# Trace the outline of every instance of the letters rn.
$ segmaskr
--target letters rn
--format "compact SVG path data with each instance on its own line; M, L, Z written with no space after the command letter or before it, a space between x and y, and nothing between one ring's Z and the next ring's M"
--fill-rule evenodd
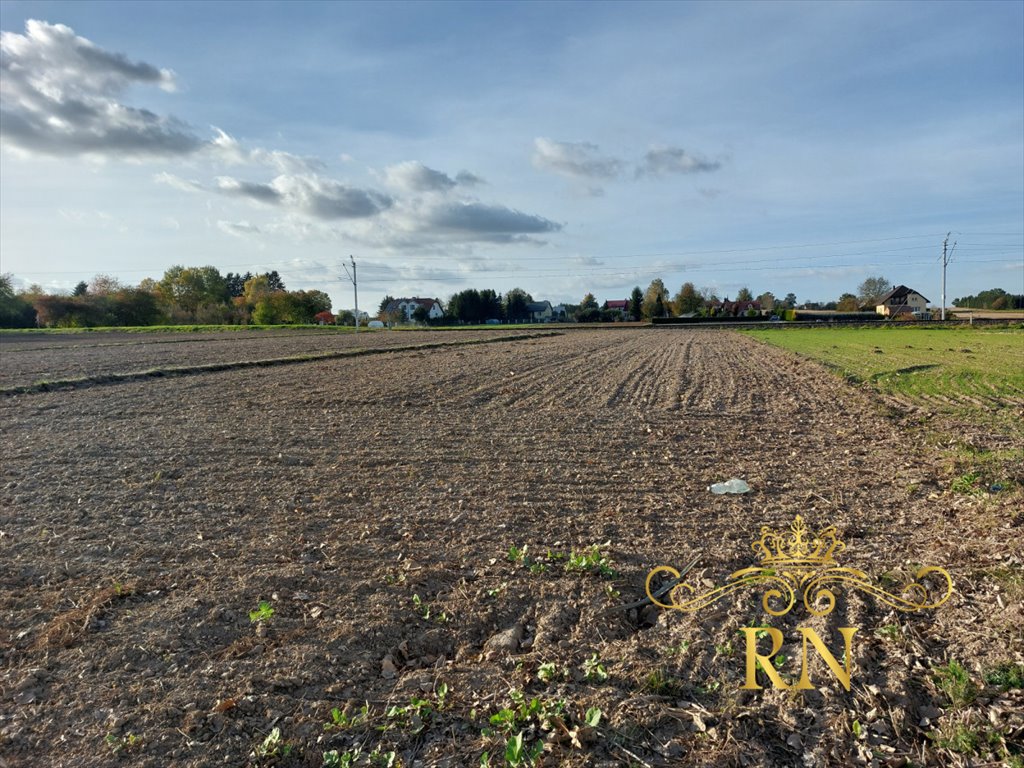
M838 629L842 636L845 644L845 651L842 657L842 666L813 629L802 627L797 628L802 636L801 674L798 682L791 686L781 679L772 661L772 657L780 651L783 643L783 634L779 629L768 627L742 627L746 640L746 681L742 688L752 690L760 690L756 674L758 666L764 671L774 687L782 689L811 690L815 688L808 675L808 640L821 657L846 691L850 690L852 658L852 639L858 628L844 627ZM757 652L757 638L760 633L765 633L772 638L772 649L769 654L763 655Z

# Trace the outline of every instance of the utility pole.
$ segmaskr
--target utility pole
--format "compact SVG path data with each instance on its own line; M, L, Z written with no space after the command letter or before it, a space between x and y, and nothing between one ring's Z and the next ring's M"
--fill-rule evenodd
M355 317L355 332L358 333L359 329L359 316L358 301L357 278L357 269L354 257L350 255L351 265L351 273L349 273L348 266L343 263L342 264L348 278L353 285L354 293L354 301L355 307L354 311Z
M952 260L952 256L957 243L955 240L952 247L948 247L948 243L951 232L947 232L947 235L943 242L942 265L942 286L941 309L940 319L945 322L946 316L946 270L948 265Z

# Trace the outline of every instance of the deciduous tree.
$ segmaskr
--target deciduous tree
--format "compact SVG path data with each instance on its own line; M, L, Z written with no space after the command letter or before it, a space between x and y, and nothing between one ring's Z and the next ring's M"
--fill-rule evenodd
M860 302L858 301L857 297L848 292L841 295L835 309L839 311L848 312L854 312L858 310L860 306Z
M677 293L673 301L673 308L676 314L681 315L696 312L701 308L703 301L700 295L692 282L685 282Z
M176 265L166 271L158 286L159 299L171 309L177 308L194 317L197 310L202 304L228 304L227 284L215 266L187 267Z
M95 295L107 295L114 294L122 290L124 287L118 279L112 276L104 274L97 274L90 282L88 288L88 293Z
M759 296L757 300L761 306L762 310L770 312L775 308L776 300L775 296L770 292L765 292Z
M665 308L669 300L668 293L661 278L656 278L650 284L645 292L642 306L643 308L643 316L648 319L656 317L663 317L665 314Z
M124 287L109 297L109 307L113 320L113 324L124 326L149 326L159 323L162 315L155 293L140 288Z
M517 322L523 320L529 319L529 314L528 304L533 302L533 297L524 290L520 288L513 288L505 294L504 301L504 311L505 317L508 322Z
M24 296L16 294L13 285L13 277L9 274L0 274L0 327L14 328L19 327L32 327L36 325L36 311Z
M719 298L713 288L709 286L705 286L700 289L700 294L705 304L719 301Z
M55 295L43 295L36 297L34 304L39 324L46 327L94 327L110 324L100 303L91 301L84 294L79 296Z
M885 278L881 276L868 278L859 285L857 297L863 305L875 307L883 296L891 290L891 283Z
M265 274L252 277L245 281L243 288L242 295L248 303L254 305L259 301L273 292L273 290L270 286L268 277Z

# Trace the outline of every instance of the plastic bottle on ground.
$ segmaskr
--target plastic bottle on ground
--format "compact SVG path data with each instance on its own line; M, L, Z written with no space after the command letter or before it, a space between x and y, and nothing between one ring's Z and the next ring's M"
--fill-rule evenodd
M750 487L743 479L733 478L727 481L713 484L708 488L712 493L717 495L730 494L741 494L750 491Z

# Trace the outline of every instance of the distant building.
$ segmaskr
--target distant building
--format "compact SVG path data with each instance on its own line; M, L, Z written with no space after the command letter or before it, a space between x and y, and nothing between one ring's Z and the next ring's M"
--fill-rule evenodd
M893 317L903 314L925 313L929 300L918 292L903 285L898 285L880 299L875 309L876 313L888 317Z
M746 315L753 311L760 315L762 307L760 302L755 300L749 301L733 301L725 300L721 305L721 314L732 316L739 316Z
M604 308L612 311L619 312L625 319L630 313L630 304L629 300L607 300L605 304Z
M553 316L553 308L549 301L545 301L538 302L529 302L526 306L531 322L547 322L551 320Z
M401 314L406 323L413 319L413 315L418 307L424 307L427 311L427 318L432 319L438 319L444 317L444 312L438 299L425 298L402 298L393 300L387 304L384 310L384 314L389 316Z

